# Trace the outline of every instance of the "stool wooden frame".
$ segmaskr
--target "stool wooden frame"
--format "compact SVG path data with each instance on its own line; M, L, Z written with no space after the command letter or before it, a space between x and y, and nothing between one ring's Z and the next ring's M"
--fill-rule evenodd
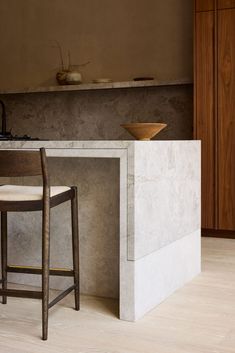
M0 201L1 221L1 242L2 288L0 291L3 305L7 303L7 297L13 297L36 298L42 300L42 339L47 341L48 333L48 312L51 307L62 299L73 290L75 294L75 309L80 310L79 269L79 246L78 223L77 188L73 186L68 190L50 198L50 184L47 163L47 159L45 149L41 147L40 151L27 151L5 150L0 150L0 177L12 177L35 176L41 175L43 183L43 195L42 200L24 201ZM12 266L8 265L7 256L7 212L21 212L23 211L42 211L42 267L34 267ZM73 269L54 269L50 268L50 209L60 204L70 200L71 202L72 240L73 264ZM12 289L7 289L7 276L8 272L34 274L42 275L42 287L40 291L35 291ZM69 276L74 278L74 284L60 294L53 300L49 303L49 275L60 276Z

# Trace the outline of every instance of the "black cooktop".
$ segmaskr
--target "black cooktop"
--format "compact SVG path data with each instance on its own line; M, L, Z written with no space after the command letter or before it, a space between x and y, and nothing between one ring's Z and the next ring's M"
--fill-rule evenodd
M13 136L11 133L6 133L8 134L0 134L0 141L35 141L39 140L39 138L31 137L27 135L20 136L16 135Z

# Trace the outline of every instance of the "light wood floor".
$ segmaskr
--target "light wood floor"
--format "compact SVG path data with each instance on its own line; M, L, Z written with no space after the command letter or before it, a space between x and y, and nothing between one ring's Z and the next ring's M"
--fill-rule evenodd
M138 322L134 323L120 321L116 317L117 305L116 301L90 297L82 297L82 308L80 312L72 311L73 299L72 295L50 311L49 332L49 339L46 343L40 340L41 327L40 314L40 301L26 299L8 298L8 305L0 305L0 353L155 353L235 353L235 240L227 240L207 238L203 238L203 272L194 280L176 293Z

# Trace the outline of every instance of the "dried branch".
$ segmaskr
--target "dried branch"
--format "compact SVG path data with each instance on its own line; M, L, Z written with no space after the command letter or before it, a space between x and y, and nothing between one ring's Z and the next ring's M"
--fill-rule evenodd
M61 68L63 72L65 69L64 61L63 59L63 55L62 48L60 44L57 40L52 40L54 41L56 45L52 47L59 49L57 50L59 50L59 55L61 64Z
M83 67L89 64L91 62L89 61L81 64L78 64L70 65L71 70L72 68L76 68Z

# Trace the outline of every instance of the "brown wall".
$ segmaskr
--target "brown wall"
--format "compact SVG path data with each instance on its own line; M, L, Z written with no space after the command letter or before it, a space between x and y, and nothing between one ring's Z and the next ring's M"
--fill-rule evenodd
M31 86L50 85L55 83L55 74L60 64L58 52L53 46L53 40L58 40L63 47L64 57L70 48L73 63L80 63L90 60L91 64L82 70L85 82L98 77L109 77L115 80L127 80L137 76L153 76L160 79L192 79L192 24L193 0L66 0L1 0L0 5L0 88L19 88Z

